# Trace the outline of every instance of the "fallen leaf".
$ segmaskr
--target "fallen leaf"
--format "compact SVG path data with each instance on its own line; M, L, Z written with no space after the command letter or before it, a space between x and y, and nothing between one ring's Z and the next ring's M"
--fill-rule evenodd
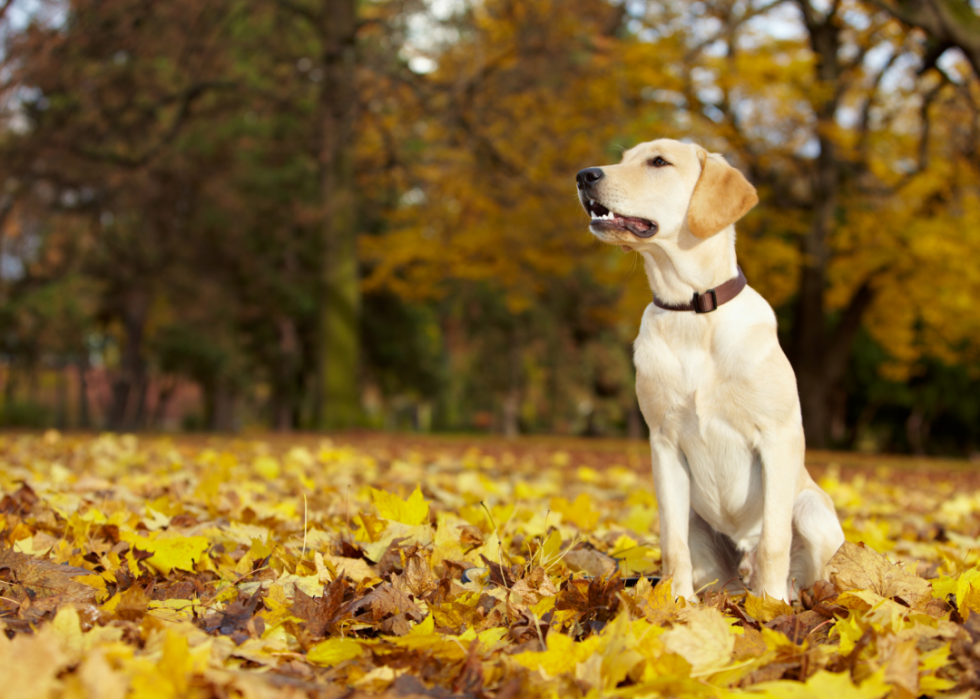
M771 621L777 617L783 615L790 615L794 614L793 608L785 602L777 598L771 597L763 591L763 597L760 598L748 593L744 604L747 613L759 622L765 623Z
M326 667L331 667L345 661L360 657L364 652L362 645L355 640L343 638L323 640L308 651L306 658L309 662Z
M721 669L730 662L735 646L735 639L730 626L721 613L715 608L689 608L681 615L684 623L668 630L660 637L668 651L678 654L691 664L691 677L704 676Z
M385 519L408 525L419 525L428 522L429 505L424 499L420 487L418 485L406 501L397 496L382 490L371 488L371 496L379 515Z
M356 614L365 607L370 614L370 618L375 621L379 621L387 616L404 613L411 619L415 621L421 621L424 615L419 607L403 592L394 587L389 583L383 583L364 596L346 605L344 609L345 613Z
M609 556L593 549L578 549L565 552L561 560L572 572L582 572L594 577L612 575L617 569L617 561Z
M36 608L37 612L44 613L54 610L58 605L68 603L86 604L95 602L97 593L93 587L83 584L74 579L91 575L91 571L83 568L55 563L48 560L35 558L9 549L0 549L0 595L6 600Z
M845 542L827 565L827 570L831 581L840 592L855 590L867 590L886 598L899 598L913 607L926 605L932 598L932 589L927 581L897 565L890 563L885 557L862 545Z
M295 590L291 610L293 615L305 621L307 630L313 638L322 638L329 627L338 619L343 601L345 588L342 578L338 577L331 583L323 587L323 594L319 597L312 597L308 595L298 586Z

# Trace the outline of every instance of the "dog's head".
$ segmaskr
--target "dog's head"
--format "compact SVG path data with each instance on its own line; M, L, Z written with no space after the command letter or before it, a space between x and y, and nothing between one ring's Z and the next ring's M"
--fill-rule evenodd
M739 171L729 165L721 155L709 153L700 146L667 139L661 139L638 145L626 152L619 164L584 169L577 174L579 199L591 217L590 231L602 241L638 251L658 240L678 240L687 234L699 240L708 238L723 230L747 213L758 201L755 189Z

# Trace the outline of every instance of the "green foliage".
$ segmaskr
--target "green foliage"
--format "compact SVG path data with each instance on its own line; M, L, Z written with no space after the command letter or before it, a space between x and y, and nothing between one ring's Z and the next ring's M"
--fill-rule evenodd
M0 423L3 427L40 429L52 424L52 413L50 409L35 402L27 401L17 401L4 405L0 413Z

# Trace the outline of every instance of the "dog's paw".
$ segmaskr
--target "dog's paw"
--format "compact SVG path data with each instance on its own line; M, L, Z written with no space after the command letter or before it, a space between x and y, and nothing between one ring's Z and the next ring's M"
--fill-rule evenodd
M753 579L756 567L756 549L743 552L739 563L737 572L742 582L747 588L752 589L756 586Z
M685 599L689 602L694 603L700 603L700 598L694 591L693 586L680 585L672 589L674 596L676 600Z

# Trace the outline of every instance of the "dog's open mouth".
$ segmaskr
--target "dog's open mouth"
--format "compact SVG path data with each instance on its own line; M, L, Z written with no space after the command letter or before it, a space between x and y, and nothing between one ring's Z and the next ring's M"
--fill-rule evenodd
M654 222L641 218L624 216L611 211L592 199L586 199L585 207L592 218L592 225L601 229L609 227L628 231L637 237L648 238L656 234L659 226Z

